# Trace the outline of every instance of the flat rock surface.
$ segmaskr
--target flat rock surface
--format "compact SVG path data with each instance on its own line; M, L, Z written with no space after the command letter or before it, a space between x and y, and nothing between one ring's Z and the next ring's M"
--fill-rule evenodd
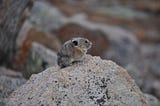
M86 55L83 61L78 63L75 63L71 66L61 69L57 66L52 67L38 74L33 75L28 82L12 93L12 94L8 103L8 106L45 106L101 106L148 106L148 103L146 99L143 94L138 87L125 70L111 61L103 60L98 57L94 56Z

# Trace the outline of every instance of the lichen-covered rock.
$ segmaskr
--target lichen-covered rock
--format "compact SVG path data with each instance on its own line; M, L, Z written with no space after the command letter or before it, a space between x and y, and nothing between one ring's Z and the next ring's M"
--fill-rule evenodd
M63 106L148 106L147 101L143 94L135 83L133 79L129 76L125 70L111 61L103 60L98 57L94 57L87 55L82 62L76 63L71 66L61 69L58 66L52 67L36 75L33 75L28 82L15 91L10 97L8 104L8 106L17 106L21 105L26 106Z
M27 51L26 60L24 60L23 64L20 65L20 69L22 72L24 76L24 77L29 78L32 74L36 74L41 72L45 70L45 69L49 67L57 64L57 56L55 52L38 43L34 42L33 42L28 52Z

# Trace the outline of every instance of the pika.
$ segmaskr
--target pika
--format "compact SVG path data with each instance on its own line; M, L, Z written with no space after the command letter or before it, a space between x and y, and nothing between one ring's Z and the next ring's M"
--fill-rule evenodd
M83 56L87 53L88 49L90 49L92 45L92 42L85 38L79 37L75 37L77 38L72 38L72 39L65 42L62 46L60 50L57 55L58 57L57 61L58 65L62 68L72 65L72 63L81 61L83 60Z

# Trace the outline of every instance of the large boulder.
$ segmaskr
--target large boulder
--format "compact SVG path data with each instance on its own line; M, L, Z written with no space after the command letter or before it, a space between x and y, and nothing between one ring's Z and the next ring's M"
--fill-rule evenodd
M16 106L20 105L27 106L64 106L120 106L148 106L148 103L144 95L140 90L132 78L128 75L127 71L122 68L111 61L103 60L97 56L93 57L87 54L82 62L76 63L71 66L61 69L57 66L52 67L38 74L32 76L28 82L15 91L13 92L7 105L10 106Z

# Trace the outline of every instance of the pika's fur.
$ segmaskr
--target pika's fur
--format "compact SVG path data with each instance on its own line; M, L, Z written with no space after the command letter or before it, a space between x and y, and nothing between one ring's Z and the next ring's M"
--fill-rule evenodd
M72 65L72 63L80 61L82 61L84 55L87 53L88 49L90 49L92 45L91 41L88 40L88 39L80 37L76 37L78 38L74 38L65 42L60 50L57 55L58 55L58 59L57 62L58 64L61 68Z

